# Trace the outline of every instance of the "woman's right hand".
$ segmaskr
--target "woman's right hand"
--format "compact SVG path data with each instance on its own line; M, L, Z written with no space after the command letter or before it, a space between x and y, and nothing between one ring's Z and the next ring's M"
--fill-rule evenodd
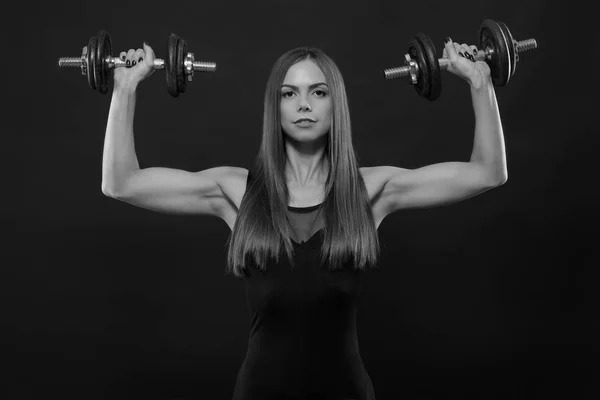
M154 65L155 54L152 48L144 42L143 49L138 48L137 50L131 49L121 52L119 56L122 61L126 61L128 65L125 67L114 68L114 84L115 88L120 87L131 87L135 88L140 82L149 77L155 72Z

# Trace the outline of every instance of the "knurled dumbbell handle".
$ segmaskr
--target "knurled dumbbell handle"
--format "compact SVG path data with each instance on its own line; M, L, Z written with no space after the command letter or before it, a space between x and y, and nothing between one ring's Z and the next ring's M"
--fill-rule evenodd
M59 67L81 67L84 62L85 64L85 57L60 57L58 63ZM216 71L216 63L212 62L192 61L192 67L193 71L212 72ZM117 57L108 56L105 60L109 68L127 67L126 61L124 61ZM153 64L154 69L160 70L165 68L165 62L163 59L155 58Z
M384 70L385 78L388 79L393 79L397 78L410 77L411 66L406 64L403 66ZM517 54L519 53L537 48L537 43L535 39L529 39L521 41L515 42L515 50ZM479 51L474 56L475 61L483 61L490 60L493 53L493 49L487 48ZM447 70L449 62L448 58L440 58L438 60L441 70Z

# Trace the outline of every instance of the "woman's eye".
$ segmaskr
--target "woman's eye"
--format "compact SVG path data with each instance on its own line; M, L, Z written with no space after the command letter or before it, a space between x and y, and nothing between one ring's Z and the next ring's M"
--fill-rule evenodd
M323 97L327 96L327 92L322 90L318 90L314 92L313 93L313 94L317 94L318 97ZM294 96L294 92L290 91L286 92L284 92L280 95L285 98L288 97L292 97L293 94Z

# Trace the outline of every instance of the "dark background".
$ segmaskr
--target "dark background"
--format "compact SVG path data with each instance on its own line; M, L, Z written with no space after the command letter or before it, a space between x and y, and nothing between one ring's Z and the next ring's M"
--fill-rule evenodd
M378 230L383 252L380 267L367 273L358 314L358 328L362 356L379 399L544 399L552 395L570 399L591 398L597 373L591 362L598 348L590 330L598 327L597 312L591 308L592 285L590 270L595 254L597 205L592 121L599 107L595 97L598 37L593 25L581 22L589 10L567 2L517 1L488 2L308 1L271 0L256 2L229 1L20 3L21 12L4 14L17 27L7 39L22 58L19 75L4 75L8 89L18 81L19 89L7 93L17 107L7 115L11 138L16 135L18 149L7 149L13 159L3 197L16 203L4 208L3 219L11 234L5 245L2 272L2 391L5 399L114 399L231 398L236 375L245 355L249 322L242 281L224 274L228 226L218 218L167 215L151 212L105 197L101 191L101 161L110 97L91 90L79 70L57 68L59 56L78 56L91 35L101 28L112 34L113 54L148 42L163 59L167 35L173 31L184 38L197 59L217 62L217 73L196 75L186 93L175 99L168 95L162 70L139 86L134 132L141 167L160 166L196 171L223 165L250 167L260 144L264 91L270 67L283 52L301 45L318 46L336 61L345 79L353 122L353 137L362 166L387 165L412 168L445 161L468 161L472 148L474 120L468 84L444 72L442 97L433 103L419 97L406 82L383 80L383 69L403 64L408 41L419 31L432 36L440 57L444 37L478 45L479 23L484 16L505 22L516 39L537 38L539 49L523 54L509 86L496 89L505 136L509 175L507 184L464 202L434 209L410 210L388 216Z

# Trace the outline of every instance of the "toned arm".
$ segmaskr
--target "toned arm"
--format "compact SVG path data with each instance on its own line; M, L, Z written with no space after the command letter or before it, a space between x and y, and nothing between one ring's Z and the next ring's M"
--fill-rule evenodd
M103 194L138 207L158 212L180 214L204 214L222 217L228 208L235 207L234 200L237 182L244 182L247 175L247 169L236 167L222 166L195 172L159 167L154 167L137 170L125 178L118 191L103 190Z
M191 214L205 214L231 218L241 199L239 189L247 176L247 170L243 168L221 166L197 172L158 167L140 169L135 151L133 129L133 122L136 99L136 85L116 86L113 92L105 138L102 168L102 192L108 196L145 209L166 213Z

